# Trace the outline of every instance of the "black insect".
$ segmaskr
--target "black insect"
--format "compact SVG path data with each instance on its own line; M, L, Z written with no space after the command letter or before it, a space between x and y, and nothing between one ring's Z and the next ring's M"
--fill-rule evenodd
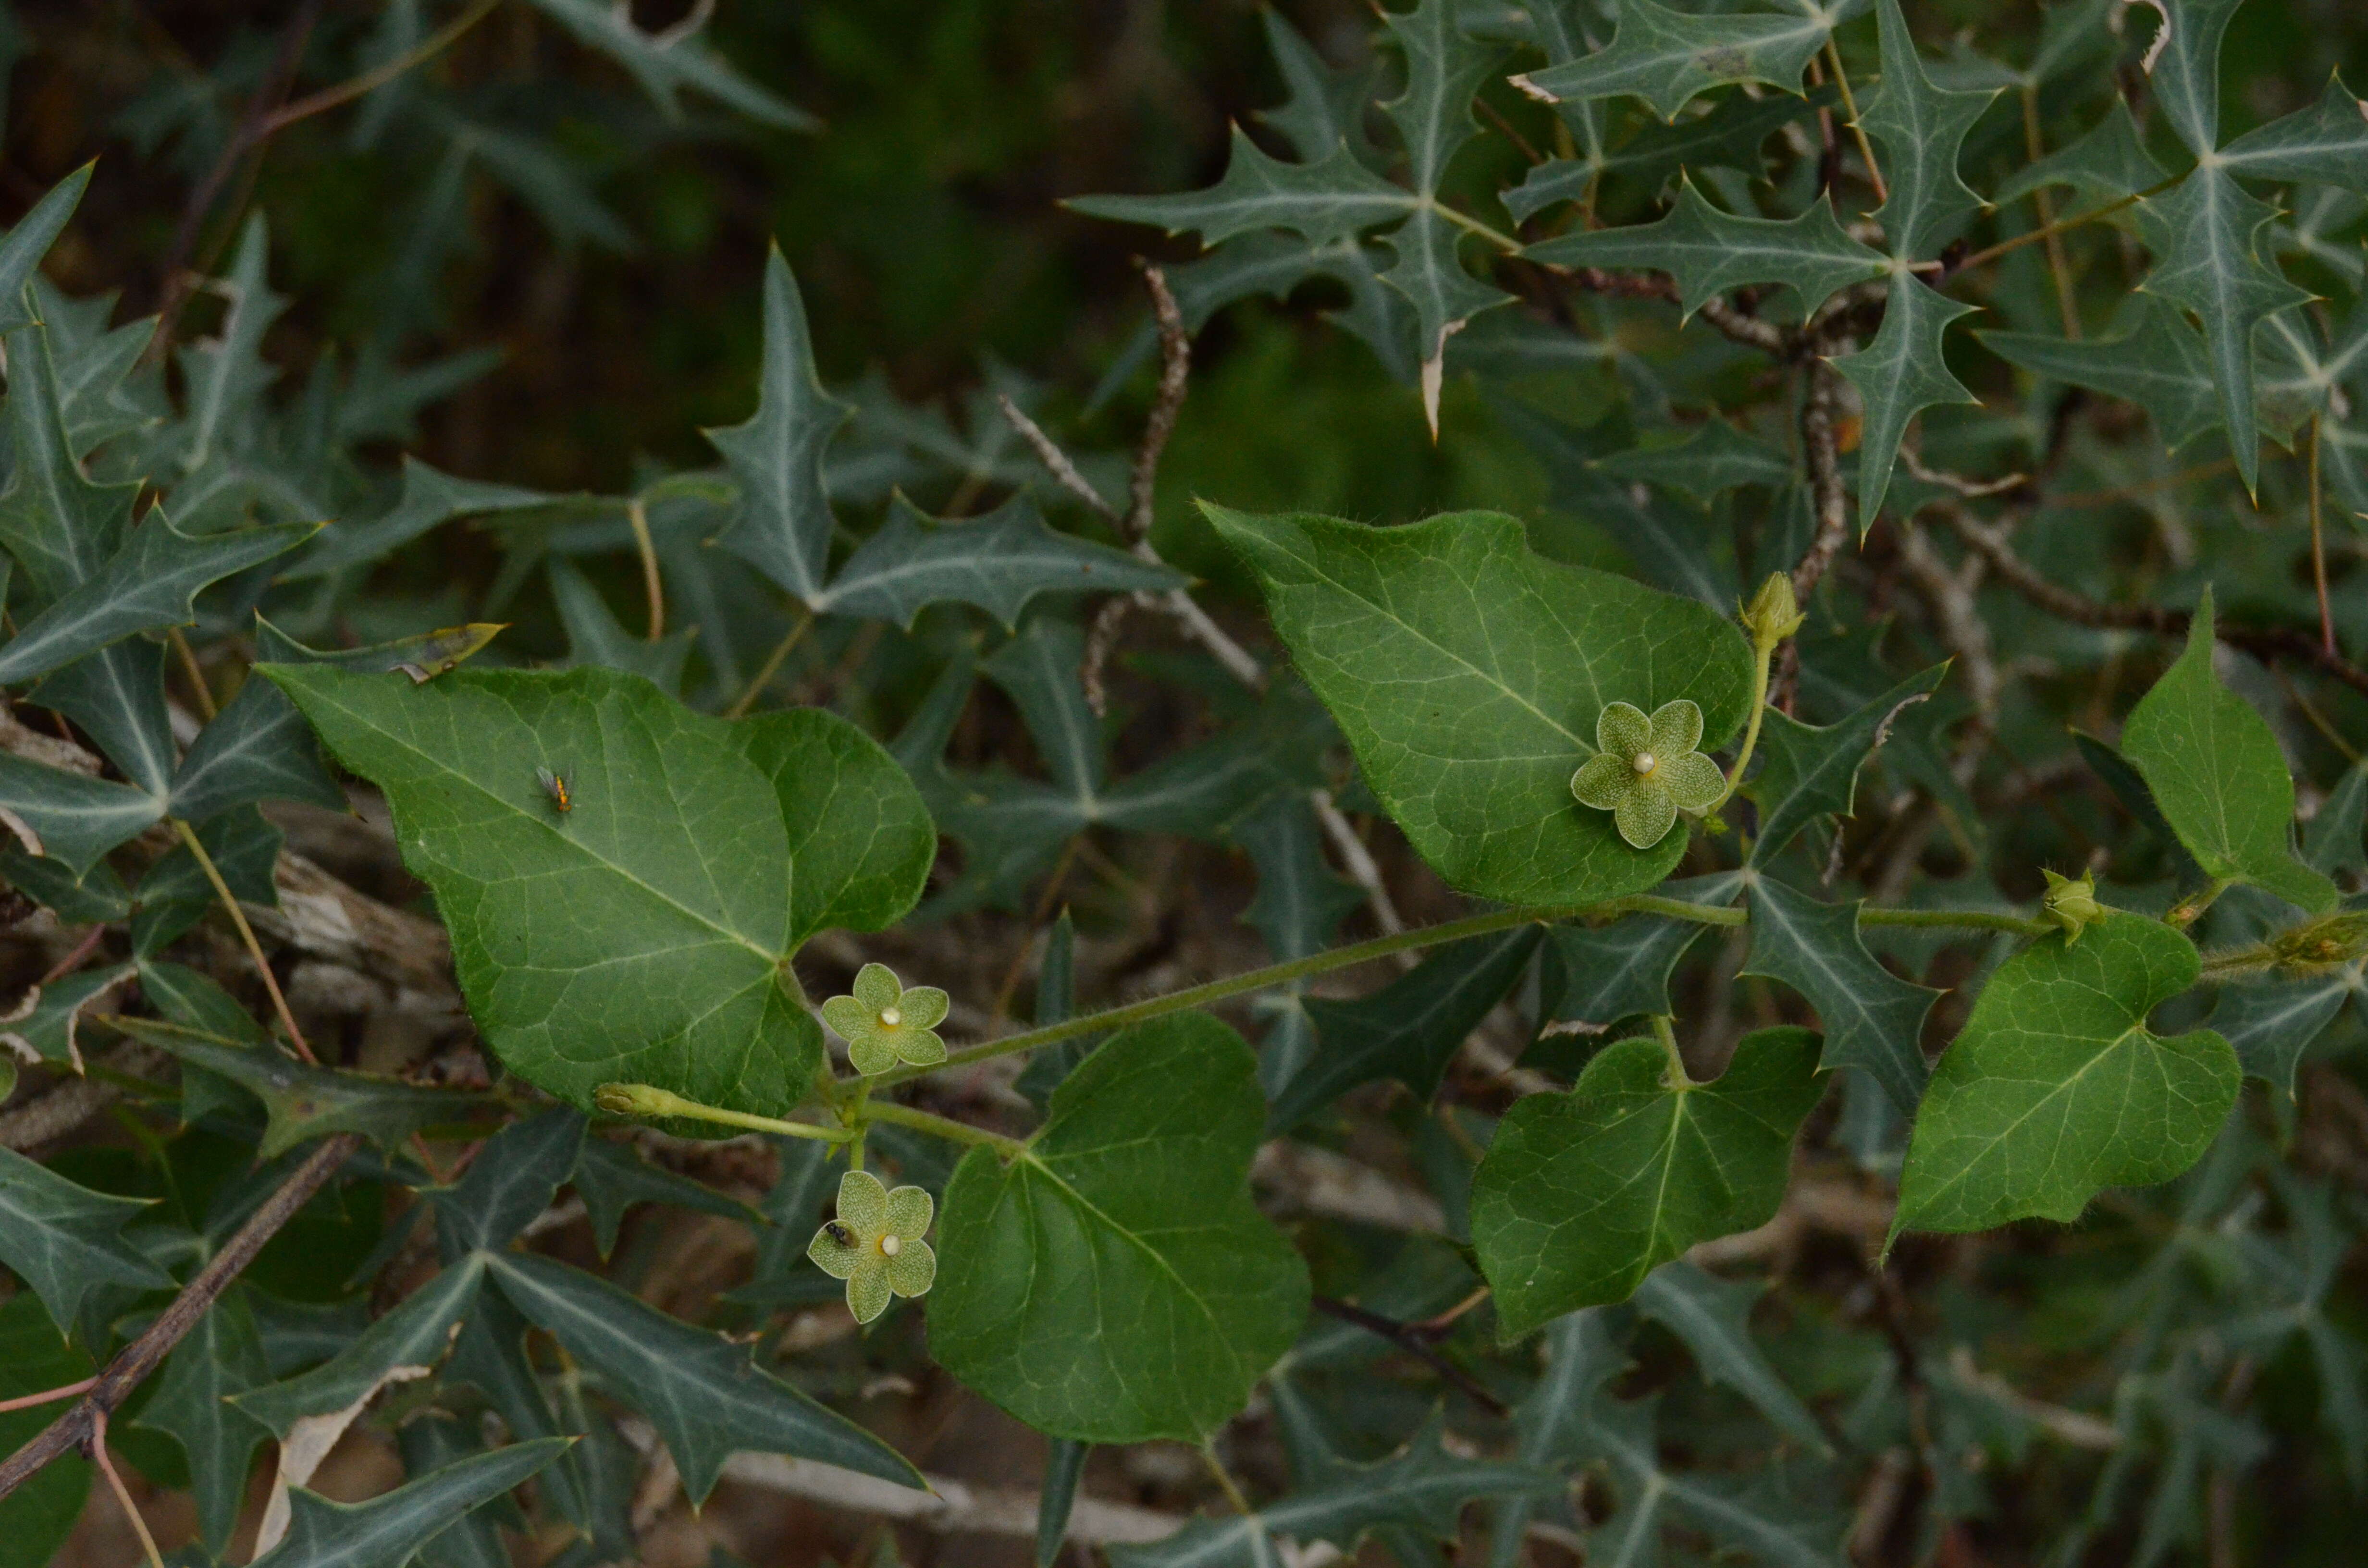
M538 781L557 812L564 813L572 811L574 803L569 784L565 777L546 767L539 767L536 771Z
M837 1244L851 1248L858 1244L858 1238L851 1229L836 1219L825 1222L823 1229Z

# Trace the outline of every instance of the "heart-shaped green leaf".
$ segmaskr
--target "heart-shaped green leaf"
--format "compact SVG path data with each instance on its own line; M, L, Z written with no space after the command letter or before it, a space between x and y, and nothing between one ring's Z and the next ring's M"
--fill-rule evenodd
M1255 1382L1294 1340L1306 1312L1309 1287L1305 1265L1249 1201L1247 1172L1267 1119L1252 1051L1232 1029L1201 1014L1180 1014L1121 1032L1080 1065L1052 1096L1050 1117L1025 1151L1008 1163L988 1148L968 1153L945 1190L937 1285L928 1300L931 1352L955 1376L1041 1432L1087 1441L1200 1440L1240 1410Z
M1577 1308L1624 1300L1655 1267L1702 1240L1753 1228L1770 1218L1783 1197L1793 1137L1824 1089L1817 1074L1819 1039L1806 1028L1778 1028L1746 1035L1724 1075L1707 1084L1671 1084L1664 1049L1650 1037L1632 1037L1604 1048L1569 1094L1527 1096L1508 1111L1474 1177L1472 1235L1495 1296L1501 1333L1511 1338Z
M582 1108L600 1083L648 1082L710 1105L780 1116L803 1099L821 1055L820 1030L802 1005L786 962L800 938L823 921L876 927L909 907L934 846L924 808L899 769L858 731L828 715L786 715L739 727L693 714L640 678L598 668L552 673L459 671L420 687L401 675L357 675L321 665L269 665L265 672L293 698L340 759L386 790L407 865L435 891L473 1017L507 1067ZM567 783L564 812L537 778L544 768Z
M2214 614L2209 588L2194 615L2185 650L2135 709L2123 735L2122 754L2136 767L2180 841L2208 875L2249 881L2315 914L2333 909L2339 894L2332 881L2295 858L2290 839L2295 800L2292 775L2268 723L2243 699L2221 684L2214 671Z
M2069 1222L2103 1187L2158 1184L2187 1170L2216 1136L2235 1102L2242 1073L2227 1040L2207 1028L2164 1039L2146 1027L2151 1009L2195 983L2200 960L2188 937L2156 921L2117 911L2086 930L2075 946L2050 937L1999 967L1933 1074L1913 1131L1894 1228L1954 1232L1984 1230L2028 1215Z
M1261 578L1272 618L1299 666L1347 734L1367 782L1419 851L1455 887L1482 896L1529 905L1578 905L1656 886L1684 853L1682 832L1641 851L1622 841L1610 812L1585 809L1571 797L1571 775L1594 752L1598 715L1613 700L1651 711L1676 699L1692 699L1703 711L1702 750L1713 750L1736 732L1748 706L1752 661L1739 631L1715 610L1604 573L1549 561L1530 551L1517 518L1479 511L1387 529L1307 515L1251 516L1204 505L1208 516Z

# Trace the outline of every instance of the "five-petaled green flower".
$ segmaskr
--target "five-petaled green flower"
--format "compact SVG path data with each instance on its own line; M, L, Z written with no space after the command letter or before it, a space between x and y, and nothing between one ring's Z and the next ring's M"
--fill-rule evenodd
M950 1004L946 991L934 987L904 988L894 972L880 963L866 963L852 983L852 995L833 996L822 1005L823 1018L848 1042L850 1061L857 1072L869 1076L887 1072L900 1062L916 1066L930 1066L947 1060L947 1047L933 1028L946 1017Z
M1599 752L1573 775L1571 792L1586 806L1612 812L1619 835L1633 847L1648 849L1661 841L1674 824L1679 811L1705 812L1718 801L1726 788L1724 774L1712 758L1697 750L1704 728L1702 713L1695 702L1681 699L1665 704L1649 716L1627 702L1614 701L1602 710L1597 727Z
M858 1323L868 1324L885 1312L893 1294L916 1298L930 1290L937 1267L933 1250L923 1238L931 1221L934 1202L925 1188L908 1185L890 1189L868 1172L849 1170L842 1177L835 1218L819 1228L808 1248L808 1256L829 1276L845 1280L848 1304Z

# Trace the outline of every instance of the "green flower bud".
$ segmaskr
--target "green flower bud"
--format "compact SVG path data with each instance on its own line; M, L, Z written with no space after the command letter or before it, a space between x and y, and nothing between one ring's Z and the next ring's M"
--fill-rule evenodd
M2265 944L2278 970L2294 977L2308 977L2352 963L2368 954L2368 911L2342 912L2315 919L2272 936Z
M1741 608L1739 619L1759 651L1771 650L1804 624L1805 616L1800 609L1791 579L1785 573L1772 573L1748 604Z
M596 1087L593 1097L597 1108L612 1115L643 1117L660 1117L672 1114L679 1097L668 1092L647 1085L611 1083Z
M2108 911L2094 897L2093 873L2086 873L2076 881L2050 870L2043 870L2048 885L2042 900L2042 917L2058 926L2065 933L2067 946L2076 944L2083 929L2102 919Z

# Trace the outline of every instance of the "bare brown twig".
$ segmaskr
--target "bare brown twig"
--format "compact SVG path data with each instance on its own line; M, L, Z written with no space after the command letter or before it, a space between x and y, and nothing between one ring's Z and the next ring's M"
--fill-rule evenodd
M0 1499L6 1495L58 1455L104 1440L105 1421L166 1358L268 1241L327 1183L362 1143L358 1133L338 1133L325 1140L304 1159L207 1263L147 1329L111 1362L78 1402L0 1465Z

